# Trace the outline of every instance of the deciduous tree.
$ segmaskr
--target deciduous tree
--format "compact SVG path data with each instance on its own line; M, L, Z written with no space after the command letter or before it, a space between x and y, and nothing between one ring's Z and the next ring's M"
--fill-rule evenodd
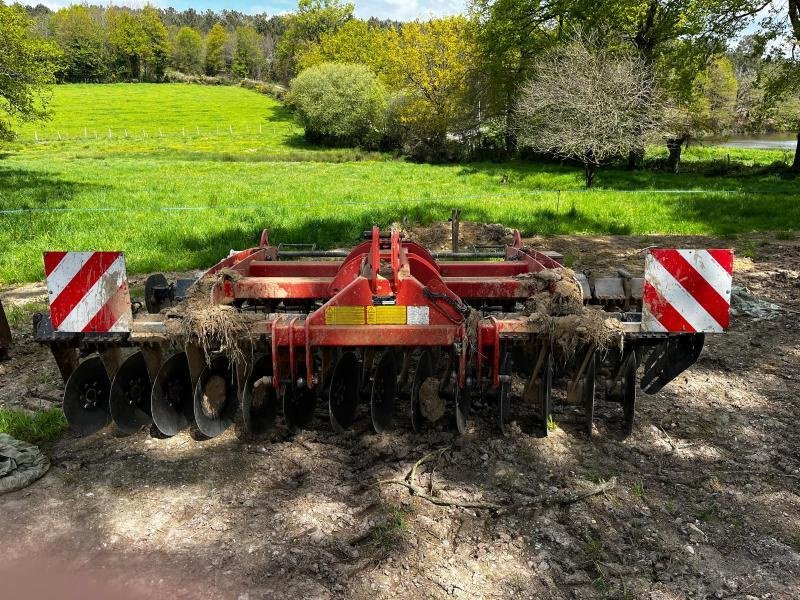
M64 57L60 71L60 77L67 81L76 82L100 81L106 78L108 55L106 47L106 35L102 25L98 19L97 11L81 5L74 5L59 10L52 16L51 23L54 38L63 52Z
M203 67L203 42L200 33L192 27L184 26L178 32L175 39L174 48L173 59L175 67L179 70L186 73L198 73L202 71Z
M658 93L653 72L639 57L628 55L614 55L579 38L568 45L550 51L536 64L532 78L524 84L516 111L519 141L538 152L578 161L584 165L587 188L593 184L597 168L613 159L619 158L657 138L663 129L663 107L656 104Z
M32 23L23 9L18 6L6 6L0 2L0 139L13 139L12 123L8 117L25 121L34 120L47 117L47 86L55 81L55 73L60 54L56 45L50 41L35 36L32 31Z
M225 57L225 48L228 41L228 35L221 23L217 22L211 29L208 34L206 41L206 47L205 70L208 75L216 75L224 71L226 66Z
M334 32L353 16L354 5L350 3L345 3L340 0L299 0L297 11L288 17L287 27L277 47L278 68L279 74L283 79L288 80L298 72L298 58L308 46L319 42L323 35Z

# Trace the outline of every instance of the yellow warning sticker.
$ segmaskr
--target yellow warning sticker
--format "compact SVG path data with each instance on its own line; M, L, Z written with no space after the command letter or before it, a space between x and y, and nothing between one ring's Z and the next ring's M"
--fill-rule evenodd
M325 308L325 325L365 325L365 311L363 306L333 306Z
M378 306L368 306L366 309L366 316L367 324L372 325L406 325L406 306L388 305L380 305Z

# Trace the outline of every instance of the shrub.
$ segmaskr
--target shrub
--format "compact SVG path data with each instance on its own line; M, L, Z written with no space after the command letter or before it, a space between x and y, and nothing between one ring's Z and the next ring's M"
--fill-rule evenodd
M310 141L334 146L351 145L375 147L382 137L386 120L386 99L384 89L372 71L364 65L331 63L323 63L304 70L292 81L287 100L296 108L298 116L306 131L306 138Z

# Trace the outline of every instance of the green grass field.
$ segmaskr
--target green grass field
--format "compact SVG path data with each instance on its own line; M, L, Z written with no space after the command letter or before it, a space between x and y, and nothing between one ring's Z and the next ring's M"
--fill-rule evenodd
M531 233L645 234L650 233L721 234L800 228L799 184L768 164L787 159L785 152L741 150L696 147L686 152L686 173L603 169L593 190L584 190L580 168L549 163L474 163L442 166L408 163L385 154L320 148L308 145L290 113L273 99L239 88L174 84L60 85L53 90L53 121L22 126L18 141L0 150L0 273L0 284L36 280L42 277L41 252L47 249L125 250L131 273L208 266L232 249L252 245L262 228L269 228L276 242L315 242L322 246L353 243L373 222L382 226L406 218L419 223L448 218L452 208L462 208L462 218L504 223Z

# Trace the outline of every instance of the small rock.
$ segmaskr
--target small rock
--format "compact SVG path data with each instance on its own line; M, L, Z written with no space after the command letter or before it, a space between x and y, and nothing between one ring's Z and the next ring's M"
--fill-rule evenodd
M687 553L694 556L695 552L694 548L690 545L686 545L684 549L686 553Z
M539 571L544 572L550 569L550 565L549 564L546 560L542 560L538 565L537 568Z

